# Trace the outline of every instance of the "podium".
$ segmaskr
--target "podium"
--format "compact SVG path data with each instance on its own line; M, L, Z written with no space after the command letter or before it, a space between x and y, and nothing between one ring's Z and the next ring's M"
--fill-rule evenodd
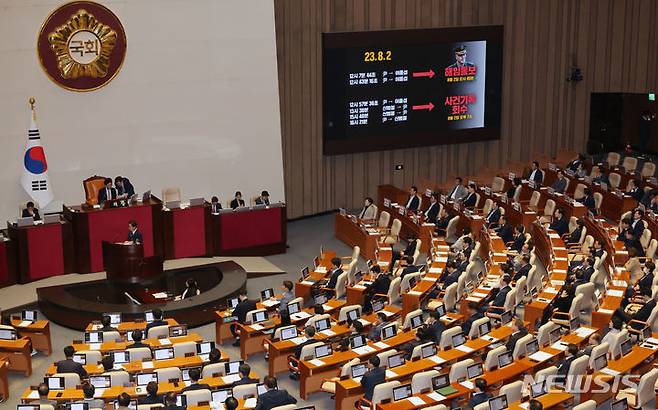
M144 247L142 244L136 245L128 245L103 241L102 246L103 262L103 266L109 280L124 283L137 283L155 278L159 276L163 273L163 260L161 256L144 257Z

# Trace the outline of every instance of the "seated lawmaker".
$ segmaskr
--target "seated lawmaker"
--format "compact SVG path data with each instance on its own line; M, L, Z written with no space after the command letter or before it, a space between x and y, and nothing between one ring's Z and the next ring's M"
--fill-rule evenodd
M451 218L452 218L447 211L445 207L441 207L438 217L435 222L437 235L441 236L445 236L447 228Z
M490 210L487 215L485 219L487 224L490 228L495 228L499 223L501 215L501 210L500 212L499 206L497 202L493 201Z
M430 196L430 205L424 214L426 223L436 224L438 214L441 207L438 201L438 194L434 193Z
M514 228L514 236L512 244L509 248L520 253L526 240L525 233L525 229L524 225L520 224Z
M297 399L290 395L286 389L279 389L277 386L277 381L275 377L269 376L265 376L264 383L266 391L258 396L256 404L255 410L271 410L273 408L297 403Z
M113 187L113 183L111 178L105 178L104 183L104 187L98 191L98 204L102 206L105 202L117 199L118 195L116 188Z
M580 201L592 214L596 215L596 205L595 198L594 198L592 190L589 188L585 188L584 191L584 196Z
M360 383L364 389L364 398L369 401L371 401L375 387L380 384L385 382L386 378L386 374L385 368L380 366L380 358L376 355L372 355L368 361L368 370L361 379Z
M502 240L506 244L514 240L514 229L507 219L506 215L501 215L499 221L499 225L494 229Z
M269 194L267 190L263 190L260 195L255 201L256 205L264 205L269 206L270 204Z
M568 222L566 218L562 209L558 208L555 212L553 220L549 226L550 229L554 230L561 236L567 234L569 230L568 226Z
M131 220L130 222L129 220L129 231L128 235L127 240L124 244L132 244L134 245L143 244L143 237L141 233L138 229L138 225L136 221L135 220Z
M244 207L245 203L243 199L242 200L242 195L240 191L236 191L235 196L235 198L230 202L230 206L233 210L239 207Z
M121 176L117 176L114 183L116 187L118 199L129 199L136 193L133 186L129 179Z
M411 186L409 192L409 197L405 207L408 211L415 211L419 209L420 205L420 198L418 195L418 191L416 186Z
M38 209L35 208L35 206L34 202L30 201L26 203L26 208L22 210L22 217L24 218L31 217L35 220L33 221L37 221L41 220Z
M188 278L186 282L186 288L183 292L180 299L184 299L199 295L201 292L198 287L198 284L196 280L192 278Z
M567 180L564 175L562 171L558 171L557 176L557 178L550 187L557 193L564 194L567 186Z
M454 187L450 191L447 197L448 200L453 201L457 201L463 199L468 194L467 190L462 183L461 177L456 177Z
M222 208L222 206L217 196L213 196L211 199L211 213L216 214L218 214Z
M331 259L332 266L331 275L329 281L326 285L326 288L335 289L337 283L338 277L344 272L341 268L341 259L336 257Z
M534 183L540 186L543 182L543 173L540 168L539 162L537 161L533 161L531 166L531 170L527 178L527 180L536 182Z
M630 196L637 201L640 201L644 195L644 191L640 188L640 182L637 180L633 179L629 181L629 190L625 194Z
M475 184L469 184L468 189L468 193L464 199L463 202L464 207L469 208L473 208L476 206L477 202L476 188Z
M579 167L583 165L585 160L585 156L581 153L579 153L576 158L572 160L567 164L566 169L570 170L575 173L578 169Z
M515 194L518 187L522 185L522 179L517 177L513 179L512 184L512 185L508 190L506 194L508 199L513 199Z
M372 220L376 219L377 215L377 207L373 204L374 200L370 197L366 197L364 201L364 206L360 212L358 217L362 220Z

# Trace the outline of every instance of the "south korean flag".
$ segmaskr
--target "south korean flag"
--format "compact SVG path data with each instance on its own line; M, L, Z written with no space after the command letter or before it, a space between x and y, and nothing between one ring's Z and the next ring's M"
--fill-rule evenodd
M24 154L23 165L23 173L21 179L21 185L30 197L38 204L40 208L44 208L53 200L54 196L47 172L48 168L45 153L41 141L39 130L36 124L36 116L33 108Z

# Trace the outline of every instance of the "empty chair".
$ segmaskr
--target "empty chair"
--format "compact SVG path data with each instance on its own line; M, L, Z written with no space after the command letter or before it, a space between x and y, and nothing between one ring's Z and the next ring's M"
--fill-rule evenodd
M184 357L189 354L196 354L197 347L195 342L187 341L189 342L185 342L177 343L173 345L174 351L174 357Z
M370 408L375 409L379 403L380 403L384 400L393 400L393 389L401 384L399 381L392 381L388 382L377 384L373 392L372 401L373 402L369 403ZM362 402L367 402L365 399L361 399Z
M603 199L603 195L599 192L594 192L593 194L595 207L596 213L597 215L601 213L601 207Z
M394 219L391 227L389 231L384 235L382 239L382 243L386 244L391 245L398 243L399 239L400 232L402 225L400 219Z
M607 354L609 350L609 345L606 341L592 348L592 350L590 356L589 364L589 368L594 369L595 359L599 357L604 354L608 355Z
M187 406L197 406L201 402L211 402L211 394L210 390L206 389L200 389L198 390L193 390L183 393L186 397Z
M446 311L453 311L455 308L457 300L457 290L458 284L454 283L449 285L444 294L442 301L430 301L428 304L428 309L432 310L436 309L439 305L444 304Z
M515 288L517 289L515 301L515 305L519 305L523 303L525 299L529 292L528 290L527 283L527 278L526 276L522 276L516 283Z
M103 333L102 331L103 337L103 341L115 341L120 342L123 340L119 332L117 331L104 331Z
M404 276L401 281L400 288L401 293L407 293L411 289L410 283L414 278L417 282L419 280L421 276L421 272L414 272L416 273L411 273Z
M151 359L152 357L152 353L150 349L146 347L142 347L140 348L136 348L126 349L129 353L131 362L132 361L137 361L141 362L145 359Z
M493 203L492 199L488 198L487 198L484 203L484 205L482 209L482 213L483 215L487 215L488 214Z
M597 406L597 402L594 400L588 400L572 408L572 410L596 410Z
M582 355L573 360L569 368L566 379L565 387L567 391L571 391L578 387L582 380L581 376L585 375L588 368L589 362L589 355Z
M620 185L621 181L621 177L618 173L612 172L611 172L608 177L609 182L611 187L615 189L618 189Z
M535 373L534 381L536 382L540 382L546 380L547 380L547 384L553 381L553 380L552 376L556 375L558 370L556 366L551 366L544 369L540 370ZM551 384L546 387L551 389L552 385L553 384Z
M421 392L432 388L432 378L433 378L439 375L439 371L435 370L426 371L414 374L411 381L412 391L413 394L417 394Z
M450 382L453 383L457 382L463 379L467 378L467 367L475 363L474 360L469 358L455 363L450 367L449 378Z
M391 305L396 304L400 301L400 292L401 278L397 277L391 281L391 282L387 296L389 301L390 306Z
M39 410L55 410L55 407L53 405L47 404L38 404L39 408ZM94 409L89 409L92 410Z
M323 314L319 315L315 315L308 319L306 323L306 326L311 326L315 327L315 323L318 321L326 319L330 319L331 321L331 316L328 314Z
M626 172L634 172L637 168L638 162L637 158L629 156L626 156L622 162L622 166Z
M257 397L258 393L257 392L257 383L251 384L238 385L233 388L233 397L239 400L244 399L251 397Z
M382 367L387 368L388 366L388 358L398 353L396 349L390 349L392 350L385 351L378 354L376 355L380 358L380 363L379 367Z
M169 336L169 326L168 325L164 325L160 326L156 326L148 330L148 338L150 339L154 339L165 338Z
M650 229L644 229L641 236L640 237L640 242L643 248L645 249L648 247L652 237L652 233Z
M113 371L109 372L106 372L101 375L110 376L111 386L118 386L122 387L130 384L130 374L126 371Z
M64 379L64 387L67 389L74 389L81 383L80 378L80 376L76 373L56 373L51 376L54 377L63 377Z
M522 396L523 382L521 381L516 381L505 385L500 388L499 395L505 395L508 403L516 402L521 400Z
M315 343L309 344L302 347L300 354L300 359L303 360L311 360L316 358L315 348L319 346L321 346L325 344L324 342L317 342Z
M347 318L347 313L353 310L357 310L358 312L357 317L361 317L362 309L361 305L349 305L341 308L339 312L338 321L341 322L346 322L348 317Z
M178 367L168 367L166 368L155 369L154 371L157 375L158 381L181 380L182 376L181 371Z
M656 400L655 386L658 379L658 368L653 368L653 369L641 376L641 377L636 389L629 388L623 390L618 393L617 398L627 398L627 401L630 407L643 409L648 408L649 403Z
M598 301L595 294L595 285L592 283L586 283L580 285L576 287L575 294L578 295L582 295L581 311L585 311L590 313L598 307Z
M581 183L578 183L574 191L573 196L574 199L579 200L584 197L584 191L586 187L586 185Z
M266 313L266 309L256 309L254 310L248 311L246 317L246 324L251 324L253 323L254 315L257 313L262 312ZM344 273L340 275L342 276L345 275L346 277L346 273Z
M411 328L411 323L413 318L420 316L422 320L422 317L423 313L422 309L418 309L408 313L405 317L403 322L402 329L407 330Z
M499 364L498 357L502 354L506 353L507 349L505 345L503 345L490 350L487 354L485 358L484 364L483 366L485 370L489 371L496 368ZM517 345L519 344L521 343L517 343Z
M522 337L518 341L515 345L512 355L514 360L520 359L526 352L526 345L531 341L535 339L534 335L530 333Z
M530 200L528 204L528 209L535 211L539 210L538 209L538 205L541 198L541 195L539 191L534 191L532 192Z
M421 358L422 356L422 352L423 348L425 348L429 346L433 346L434 344L433 342L430 342L415 346L412 351L411 358L412 359Z
M658 240L654 239L650 239L649 243L645 252L645 257L647 260L651 260L655 259L656 252L658 248Z
M452 336L459 334L462 330L460 326L454 326L454 327L447 329L446 330L442 332L439 344L439 348L443 349L447 347L453 347L452 342Z
M546 202L544 209L543 214L540 220L543 223L548 223L552 221L552 218L555 211L556 204L554 200L550 199L549 198Z
M382 229L388 228L390 220L390 213L386 211L382 211L379 216L378 224L378 228L384 228Z
M355 365L360 363L360 359L358 357L349 361L342 366L339 376L335 378L324 380L321 386L321 390L335 395L336 389L336 383L340 378L340 377L349 376L350 374L351 367Z
M493 193L494 192L502 192L504 189L505 185L505 181L502 177L496 176L495 176L492 181L491 188Z
M616 152L609 152L606 161L609 167L614 167L618 166L621 158L620 154Z
M453 243L457 241L458 238L457 233L457 227L459 223L460 217L456 216L451 219L450 220L446 229L446 234L445 241L449 243Z
M555 323L564 327L570 327L570 320L576 318L580 316L581 307L583 296L582 294L577 294L574 298L568 313L559 312L559 311L554 312L551 318L551 321L555 322Z
M349 264L345 270L347 274L347 286L353 286L356 282L356 278L357 264L358 260L354 260L349 263ZM303 298L301 304L300 302L300 306L303 306Z
M519 203L521 194L522 193L523 185L520 185L516 187L512 198L514 202ZM504 208L503 208L501 212L504 211Z
M84 350L76 352L76 354L83 354L85 355L85 359L87 364L97 364L101 362L102 358L102 354L100 351L94 350ZM134 349L131 349L131 353L130 355L132 361L132 350ZM149 350L149 355L150 353L150 349L146 349Z
M645 162L642 168L641 173L641 177L644 178L649 178L654 176L655 175L656 167L655 163L651 162Z
M623 328L620 332L610 338L609 343L609 353L611 357L621 356L621 345L625 340L629 338L629 331Z
M468 337L471 338L475 338L481 336L480 333L480 326L490 321L490 320L487 316L480 318L473 321Z
M162 202L165 203L173 201L181 201L181 195L180 188L178 187L168 187L170 188L166 188L162 189Z
M202 370L202 378L208 378L216 376L224 376L225 372L225 363L212 363L204 366Z

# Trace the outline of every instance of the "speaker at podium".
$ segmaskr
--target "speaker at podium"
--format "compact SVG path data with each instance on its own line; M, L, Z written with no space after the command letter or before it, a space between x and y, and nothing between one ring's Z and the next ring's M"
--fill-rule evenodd
M154 279L163 274L163 260L161 256L156 256L144 257L144 244L133 244L119 243L103 241L102 245L103 261L103 266L109 280L121 283L137 283Z

